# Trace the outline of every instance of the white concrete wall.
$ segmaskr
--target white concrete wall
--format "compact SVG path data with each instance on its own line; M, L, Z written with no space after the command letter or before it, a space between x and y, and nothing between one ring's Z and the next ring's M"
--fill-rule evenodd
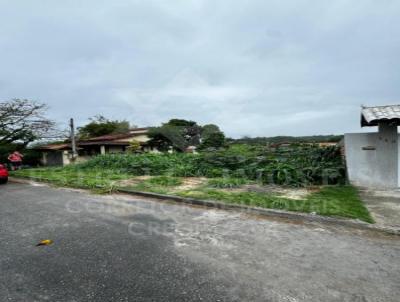
M345 134L345 151L348 175L350 182L356 185L379 188L393 188L398 187L399 183L398 178L398 153L399 149L398 145L399 137L398 139L397 129L387 128L381 127L379 133L359 133Z
M150 139L147 134L143 134L139 135L132 137L120 139L114 140L117 142L132 142L130 141L146 142L150 140Z
M76 157L75 162L76 163L82 163L87 161L91 159L93 157L91 156L84 156L80 155Z
M62 151L63 163L64 166L67 165L71 164L71 154L67 151Z

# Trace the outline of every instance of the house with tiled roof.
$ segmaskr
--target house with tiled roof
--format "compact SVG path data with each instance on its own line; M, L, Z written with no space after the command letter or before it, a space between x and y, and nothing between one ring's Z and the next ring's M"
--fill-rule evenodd
M47 166L56 165L69 165L72 161L77 162L82 162L88 160L90 157L101 154L120 153L126 152L133 141L139 142L141 152L159 152L148 144L149 139L148 135L149 128L133 128L129 132L121 134L112 134L76 141L77 151L77 157L72 158L72 148L71 143L50 144L38 146L39 147L34 148L42 153L42 164Z

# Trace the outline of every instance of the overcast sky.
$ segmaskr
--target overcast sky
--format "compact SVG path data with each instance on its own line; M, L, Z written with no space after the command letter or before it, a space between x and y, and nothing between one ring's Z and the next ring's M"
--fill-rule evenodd
M61 124L73 116L79 125L86 122L88 117L99 114L115 119L126 119L139 126L153 126L175 117L195 120L201 124L212 123L217 124L231 137L254 136L326 134L359 131L359 113L361 104L372 105L400 103L400 0L355 0L305 1L236 0L106 1L94 0L64 1L0 0L0 101L16 98L26 98L47 103L50 107L49 114Z

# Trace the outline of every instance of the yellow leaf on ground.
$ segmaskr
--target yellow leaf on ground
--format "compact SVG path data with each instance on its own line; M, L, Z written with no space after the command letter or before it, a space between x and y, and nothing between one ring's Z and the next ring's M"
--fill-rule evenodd
M35 246L40 246L51 245L53 242L53 240L49 239L45 239L47 240L42 240Z

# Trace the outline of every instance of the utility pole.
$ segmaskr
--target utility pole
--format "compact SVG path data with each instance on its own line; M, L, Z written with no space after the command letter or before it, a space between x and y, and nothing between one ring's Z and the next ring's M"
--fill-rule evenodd
M76 144L75 135L74 121L72 117L70 120L70 135L72 150L72 159L74 160L77 156Z

